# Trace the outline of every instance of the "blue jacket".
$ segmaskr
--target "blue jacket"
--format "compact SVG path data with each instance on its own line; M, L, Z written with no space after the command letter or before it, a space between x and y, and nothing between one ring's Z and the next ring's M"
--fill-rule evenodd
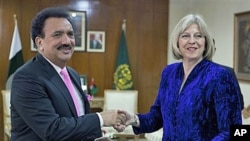
M145 114L139 114L140 128L133 127L136 134L155 131L163 126L163 141L208 141L212 140L223 141L229 140L230 136L230 125L242 125L241 113L240 90L237 81L233 78L232 74L222 66L204 59L196 65L188 77L181 91L179 92L184 76L183 64L179 62L165 67L162 73L160 85L157 97L149 112Z

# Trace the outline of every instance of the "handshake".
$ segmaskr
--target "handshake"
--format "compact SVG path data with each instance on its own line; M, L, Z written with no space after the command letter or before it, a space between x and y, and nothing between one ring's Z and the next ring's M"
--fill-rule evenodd
M104 127L111 126L116 130L119 132L121 132L125 130L125 129L128 125L139 126L139 121L137 115L134 113L130 113L126 111L122 110L110 110L106 111L100 112L100 114L102 117L103 121L103 125Z

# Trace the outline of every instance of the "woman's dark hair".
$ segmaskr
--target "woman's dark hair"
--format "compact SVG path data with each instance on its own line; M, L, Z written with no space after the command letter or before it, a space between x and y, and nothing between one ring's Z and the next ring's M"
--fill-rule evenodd
M75 27L71 18L69 14L69 12L67 8L63 7L49 7L51 8L47 8L38 13L32 21L31 32L31 37L34 44L37 49L35 42L35 38L38 36L41 36L39 37L44 38L45 35L43 30L45 22L48 18L54 17L59 18L66 18L71 24L74 30L75 28Z

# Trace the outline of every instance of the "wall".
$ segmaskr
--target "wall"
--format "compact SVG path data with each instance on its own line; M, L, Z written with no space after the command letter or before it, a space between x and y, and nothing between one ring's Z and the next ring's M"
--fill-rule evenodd
M82 52L75 52L72 58L68 63L68 65L76 69L80 74L84 74L88 76L89 80L93 77L97 86L99 87L99 93L95 96L103 96L103 90L112 88L114 66L116 60L121 29L121 24L123 19L127 20L126 33L127 43L134 84L134 88L139 90L139 112L143 113L147 111L154 100L156 96L162 68L167 64L168 15L168 0L125 0L70 0L72 1L64 0L0 0L0 48L1 52L0 59L0 89L4 89L8 68L8 58L14 26L13 14L17 15L19 31L20 33L24 58L25 62L37 53L30 50L30 43L29 32L32 19L38 11L49 6L60 6L58 5L68 6L74 10L85 11L87 12L87 29L92 30L105 31L106 35L106 49L104 53ZM0 131L0 138L2 138L2 131ZM0 123L0 127L3 127L1 121ZM1 113L2 111L2 107L0 107ZM2 122L2 116L0 119Z
M173 28L178 21L184 16L188 13L198 13L203 15L208 25L210 30L216 41L216 47L217 51L213 59L216 62L233 67L234 63L233 64L234 50L234 14L247 11L250 11L250 0L239 0L241 1L235 0L170 0L169 5L170 6L169 13L169 37ZM250 104L250 82L239 81L242 92L244 96L244 102L246 106ZM169 49L168 54L168 64L177 61L173 59L171 53L171 49Z

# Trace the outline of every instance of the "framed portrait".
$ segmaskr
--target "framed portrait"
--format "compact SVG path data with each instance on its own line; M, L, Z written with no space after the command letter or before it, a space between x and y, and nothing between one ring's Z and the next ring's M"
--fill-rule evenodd
M105 32L103 31L88 31L87 34L87 51L90 52L105 52Z
M234 67L236 75L239 80L248 81L250 81L250 11L248 12L236 13L234 17Z
M76 11L70 10L70 15L73 21L75 28L75 51L85 51L86 41L86 26L87 20L86 15L86 11Z
M81 87L85 94L88 94L88 84L87 81L88 83L87 76L85 75L80 75L80 77Z

